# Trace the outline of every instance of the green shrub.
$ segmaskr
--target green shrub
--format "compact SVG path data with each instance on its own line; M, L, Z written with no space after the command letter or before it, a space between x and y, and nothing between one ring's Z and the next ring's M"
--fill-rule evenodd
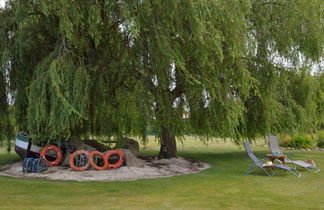
M324 148L324 138L320 139L319 138L317 146L320 148Z
M280 135L279 138L279 145L285 147L287 147L292 140L292 137L290 135L284 134L282 135Z
M292 139L288 144L289 147L298 148L298 149L302 148L306 149L307 148L313 148L314 144L313 146L313 141L311 137L309 136L296 136L292 138Z
M317 142L318 140L317 146L320 148L324 148L324 131L320 132L317 136Z

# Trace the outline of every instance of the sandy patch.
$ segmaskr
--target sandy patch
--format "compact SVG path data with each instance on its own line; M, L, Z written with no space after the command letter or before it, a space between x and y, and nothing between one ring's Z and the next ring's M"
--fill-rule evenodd
M0 172L0 175L15 177L20 178L26 177L27 178L41 178L53 180L62 180L85 181L127 181L141 179L146 179L166 177L189 174L197 173L203 170L207 169L211 167L210 165L205 163L193 160L189 160L179 157L178 158L166 159L157 160L156 158L148 156L141 157L144 161L143 167L128 166L124 166L120 168L101 171L99 171L92 169L86 170L88 171L77 172L68 167L56 166L58 167L50 167L47 172L39 173L22 173L22 162L18 162L13 164L8 168L4 171Z

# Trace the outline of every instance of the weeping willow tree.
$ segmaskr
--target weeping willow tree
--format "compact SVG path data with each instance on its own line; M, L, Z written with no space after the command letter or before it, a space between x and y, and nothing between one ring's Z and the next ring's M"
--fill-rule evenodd
M9 67L8 56L7 58L8 54L5 49L6 49L5 42L0 42L0 55L0 109L0 146L4 145L3 144L3 140L7 140L8 151L10 151L10 139L12 136L13 130L12 119L10 113L10 108L8 98L8 81L7 70ZM3 21L5 18L4 13L5 12L0 9L0 26L2 29L3 25L2 19ZM0 37L4 37L7 35L1 29L0 33Z
M317 123L320 129L324 129L324 69L320 68L322 69L319 68L319 70L316 77L317 77L318 85L318 90L320 91L317 91L317 102L318 106L317 106L319 117Z
M311 73L310 66L320 60L323 55L323 11L321 0L287 0L277 1L243 0L239 1L217 0L172 0L168 1L130 0L113 1L109 0L87 1L63 0L11 0L1 12L1 65L10 64L7 68L10 90L13 94L17 127L27 131L34 137L35 143L55 142L73 135L82 136L113 136L134 135L145 137L149 128L157 130L161 146L160 157L173 157L177 154L175 138L191 132L205 139L211 137L230 137L238 143L241 138L251 138L272 133L298 131L312 132L319 127L323 101L319 96L323 94L318 81Z
M257 95L250 97L245 103L246 111L246 123L243 127L247 136L256 133L265 133L288 132L292 130L311 132L318 126L318 121L320 114L317 109L318 103L317 92L321 91L314 77L310 74L311 68L309 68L310 64L315 62L319 63L323 53L323 3L320 1L291 1L252 1L252 5L250 17L250 26L252 30L249 31L249 44L250 46L248 56L250 57L248 65L249 70L258 83L256 90Z
M11 120L10 118L8 101L7 100L6 83L5 76L3 72L4 71L0 71L0 114L1 118L0 123L0 146L4 145L3 144L3 141L1 141L6 139L8 143L8 151L10 151L10 141L9 141L12 134L11 132L12 130Z

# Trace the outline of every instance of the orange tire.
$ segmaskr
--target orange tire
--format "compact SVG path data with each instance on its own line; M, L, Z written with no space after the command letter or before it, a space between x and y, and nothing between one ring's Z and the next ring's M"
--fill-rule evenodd
M85 150L78 150L71 154L70 158L69 159L69 164L72 169L76 171L83 171L88 169L90 165L89 160L89 152ZM79 156L77 155L81 155L83 154L84 156L85 154L88 159L87 163L84 166L80 167L75 165L74 161L75 157Z
M40 155L41 158L44 158L45 161L47 166L52 167L52 166L56 166L60 164L62 160L62 151L57 147L53 145L48 145L46 146L41 150ZM56 152L56 159L53 161L49 161L46 157L46 153L51 150Z
M89 155L89 161L91 166L98 170L103 170L107 169L108 165L108 159L106 158L105 157L101 152L97 151L92 151ZM96 156L100 156L104 162L104 165L102 166L98 166L94 161L94 157Z
M105 154L105 158L107 161L108 165L108 169L115 168L119 168L123 163L125 159L125 155L124 152L118 149L113 149L115 150L110 150ZM117 162L113 164L109 163L108 159L109 159L110 155L111 156L113 155L118 155L119 157L119 158L118 162Z

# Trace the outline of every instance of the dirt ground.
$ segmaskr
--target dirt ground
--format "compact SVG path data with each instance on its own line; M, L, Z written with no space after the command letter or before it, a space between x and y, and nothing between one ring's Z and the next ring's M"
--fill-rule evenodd
M22 173L22 162L18 162L7 166L7 169L1 172L0 175L22 178L41 178L53 180L60 180L85 181L104 181L108 182L115 181L126 181L142 179L146 179L168 177L189 174L197 173L203 170L205 170L211 167L210 165L205 163L194 160L188 160L180 157L169 159L162 159L158 160L156 157L148 156L142 156L138 158L143 164L140 166L123 166L117 169L110 169L102 171L98 171L94 169L90 169L81 172L73 171L71 168L59 166L55 167L49 167L47 171L42 173Z

